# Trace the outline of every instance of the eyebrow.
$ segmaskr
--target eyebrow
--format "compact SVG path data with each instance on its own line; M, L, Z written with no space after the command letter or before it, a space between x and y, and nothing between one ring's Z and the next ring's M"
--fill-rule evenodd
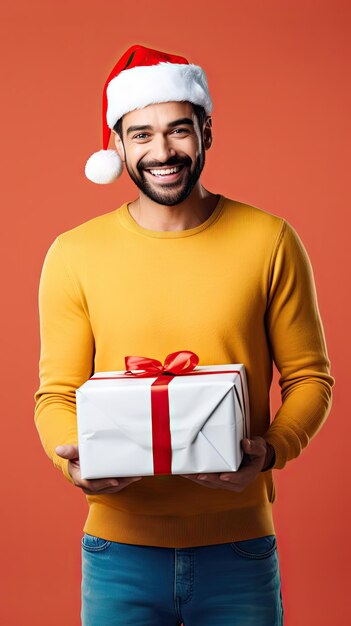
M170 128L177 126L181 124L186 124L191 126L194 127L194 125L193 121L189 118L180 118L180 119L172 121L168 123L167 127ZM150 125L136 125L134 126L130 126L127 130L126 135L130 134L132 132L142 130L151 130L154 128Z

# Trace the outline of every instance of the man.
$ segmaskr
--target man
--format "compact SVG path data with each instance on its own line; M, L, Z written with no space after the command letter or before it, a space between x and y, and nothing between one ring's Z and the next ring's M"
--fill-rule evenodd
M135 45L123 55L106 81L103 98L103 149L88 159L85 175L101 185L117 179L124 166L141 193L134 200L59 235L48 250L41 275L39 295L41 340L40 386L35 395L35 420L45 451L70 482L86 493L89 507L82 543L82 621L84 626L146 625L223 626L271 626L284 624L278 553L272 514L275 492L271 469L281 469L300 454L325 421L331 409L332 377L309 257L298 235L286 220L252 206L206 190L199 180L212 139L212 104L204 71L183 58ZM74 391L96 371L124 370L124 355L144 355L163 361L166 355L181 349L191 350L200 356L200 364L244 363L247 375L250 404L251 439L242 439L243 459L238 472L82 479L80 475ZM281 374L282 404L270 425L269 395L273 358ZM117 150L107 150L112 129Z

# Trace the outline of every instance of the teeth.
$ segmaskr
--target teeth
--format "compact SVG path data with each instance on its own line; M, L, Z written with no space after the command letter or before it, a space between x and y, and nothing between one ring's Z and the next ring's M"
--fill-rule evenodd
M167 175L178 172L181 168L181 166L177 166L169 169L163 170L165 169L159 170L161 169L156 169L148 170L154 175L158 175L156 176L163 175Z

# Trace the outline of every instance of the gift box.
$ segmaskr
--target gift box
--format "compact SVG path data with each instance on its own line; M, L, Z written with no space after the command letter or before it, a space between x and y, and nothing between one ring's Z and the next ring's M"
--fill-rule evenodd
M81 477L86 479L97 478L237 471L242 460L241 440L245 437L250 437L249 424L249 399L244 364L231 364L198 366L199 357L191 351L178 351L167 356L164 363L147 357L125 356L126 370L96 373L76 390L76 401L79 450Z

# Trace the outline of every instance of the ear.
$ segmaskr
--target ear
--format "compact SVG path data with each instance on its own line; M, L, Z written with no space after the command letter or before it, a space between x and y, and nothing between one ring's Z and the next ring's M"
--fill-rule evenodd
M203 131L204 135L204 141L205 149L207 150L211 147L213 139L212 132L212 119L211 117L207 117L205 123Z
M123 143L119 135L115 131L111 131L114 133L114 140L117 152L122 161L125 162L125 152L124 148Z

